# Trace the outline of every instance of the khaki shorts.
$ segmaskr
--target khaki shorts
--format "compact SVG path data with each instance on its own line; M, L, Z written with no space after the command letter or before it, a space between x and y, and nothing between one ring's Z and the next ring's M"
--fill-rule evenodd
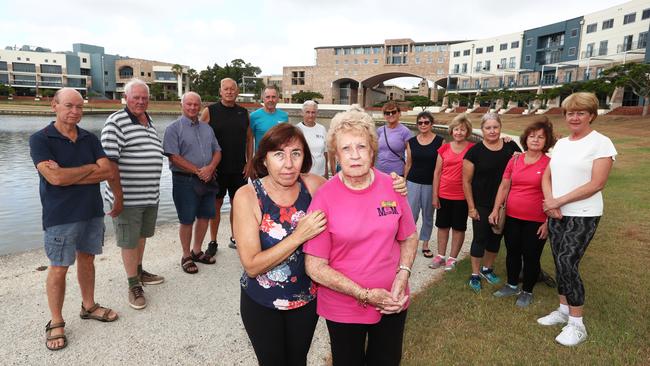
M136 248L140 238L145 238L152 237L154 234L158 210L158 205L153 206L137 207L125 207L118 217L113 217L113 224L115 229L117 246L124 249L132 249Z

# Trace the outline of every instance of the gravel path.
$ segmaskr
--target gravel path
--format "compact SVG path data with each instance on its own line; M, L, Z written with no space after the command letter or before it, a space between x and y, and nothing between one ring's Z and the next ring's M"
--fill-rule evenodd
M96 257L96 301L117 311L121 318L113 324L79 319L80 297L74 266L68 273L66 300L63 309L69 345L65 350L53 352L46 349L44 343L44 328L49 316L44 287L47 271L38 268L49 264L42 250L0 257L0 307L0 324L5 343L0 349L0 363L7 365L80 364L168 365L172 364L187 365L203 364L220 365L257 365L256 360L239 316L239 280L241 268L236 251L227 247L229 233L222 224L219 238L220 246L217 256L217 264L210 266L199 264L199 274L187 275L180 268L180 246L176 224L158 227L154 237L149 240L144 260L145 270L167 277L164 284L145 287L148 305L144 310L136 311L127 305L127 286L119 251L111 234L107 234L103 255ZM311 365L325 365L329 355L329 341L324 321L320 319L307 362ZM423 258L419 250L410 284L415 293L442 275L442 270L432 270L426 267L430 260ZM467 240L460 257L467 255ZM228 223L228 215L222 215L222 223ZM471 226L466 237L471 239Z

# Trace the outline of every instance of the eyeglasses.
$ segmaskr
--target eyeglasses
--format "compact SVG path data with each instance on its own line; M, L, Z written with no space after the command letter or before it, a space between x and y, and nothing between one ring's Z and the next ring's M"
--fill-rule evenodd
M431 121L427 120L423 120L421 121L417 121L417 125L427 125L431 124Z
M391 111L385 111L383 112L384 116L395 115L400 112L397 110L393 110Z

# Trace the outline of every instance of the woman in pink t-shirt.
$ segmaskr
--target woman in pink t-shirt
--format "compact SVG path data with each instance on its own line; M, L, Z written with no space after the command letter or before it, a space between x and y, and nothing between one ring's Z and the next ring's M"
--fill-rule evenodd
M330 337L333 365L352 365L371 364L398 365L401 359L403 334L409 297L408 281L417 248L416 226L406 198L393 191L391 177L371 167L377 152L377 137L372 118L363 111L353 110L337 114L332 121L327 139L329 150L334 152L343 170L323 185L314 197L309 209L323 211L328 218L327 229L303 245L306 256L305 267L308 274L318 284L317 313L326 319Z
M437 228L438 253L429 266L434 269L444 266L446 271L450 271L455 268L457 257L464 241L467 224L468 207L465 198L462 185L462 170L464 154L475 144L467 140L472 135L472 124L465 114L460 114L453 119L448 127L449 134L452 138L452 142L442 145L438 150L438 155L433 178L433 194L432 201L433 207L437 209L435 224ZM451 249L449 257L445 258L450 228L452 232L451 241Z
M487 220L495 226L499 217L499 209L507 200L506 209L506 220L504 230L504 238L507 251L506 261L507 277L507 283L493 295L497 297L502 297L518 295L516 305L520 307L527 307L533 300L533 288L538 279L541 268L540 259L548 234L546 216L543 210L542 176L551 159L545 154L555 143L552 124L544 116L536 118L524 131L519 138L525 152L511 158L504 172L495 201L493 209ZM523 282L521 291L518 287L520 273L522 269L523 258Z

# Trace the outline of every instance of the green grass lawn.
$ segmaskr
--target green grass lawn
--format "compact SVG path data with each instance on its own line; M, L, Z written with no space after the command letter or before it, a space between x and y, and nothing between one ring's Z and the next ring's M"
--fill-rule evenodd
M469 260L463 260L455 272L446 274L442 280L434 284L416 296L409 310L404 345L403 364L408 365L429 365L444 364L469 365L650 365L650 290L647 285L650 262L650 189L647 184L650 180L650 120L637 117L602 117L594 123L594 128L612 139L619 153L604 194L605 212L594 239L591 243L581 264L580 271L586 286L585 324L589 335L586 342L572 349L558 344L554 341L562 326L546 327L537 324L536 319L556 308L558 303L556 292L542 283L536 285L534 303L526 309L520 309L514 305L515 298L496 299L491 293L500 287L484 283L484 290L479 294L474 294L467 286L470 269ZM504 132L518 134L531 118L518 117L504 120ZM542 258L542 268L553 274L554 267L548 242ZM503 246L494 268L501 277L505 278L505 247ZM559 115L553 118L557 130L562 134L567 134Z

